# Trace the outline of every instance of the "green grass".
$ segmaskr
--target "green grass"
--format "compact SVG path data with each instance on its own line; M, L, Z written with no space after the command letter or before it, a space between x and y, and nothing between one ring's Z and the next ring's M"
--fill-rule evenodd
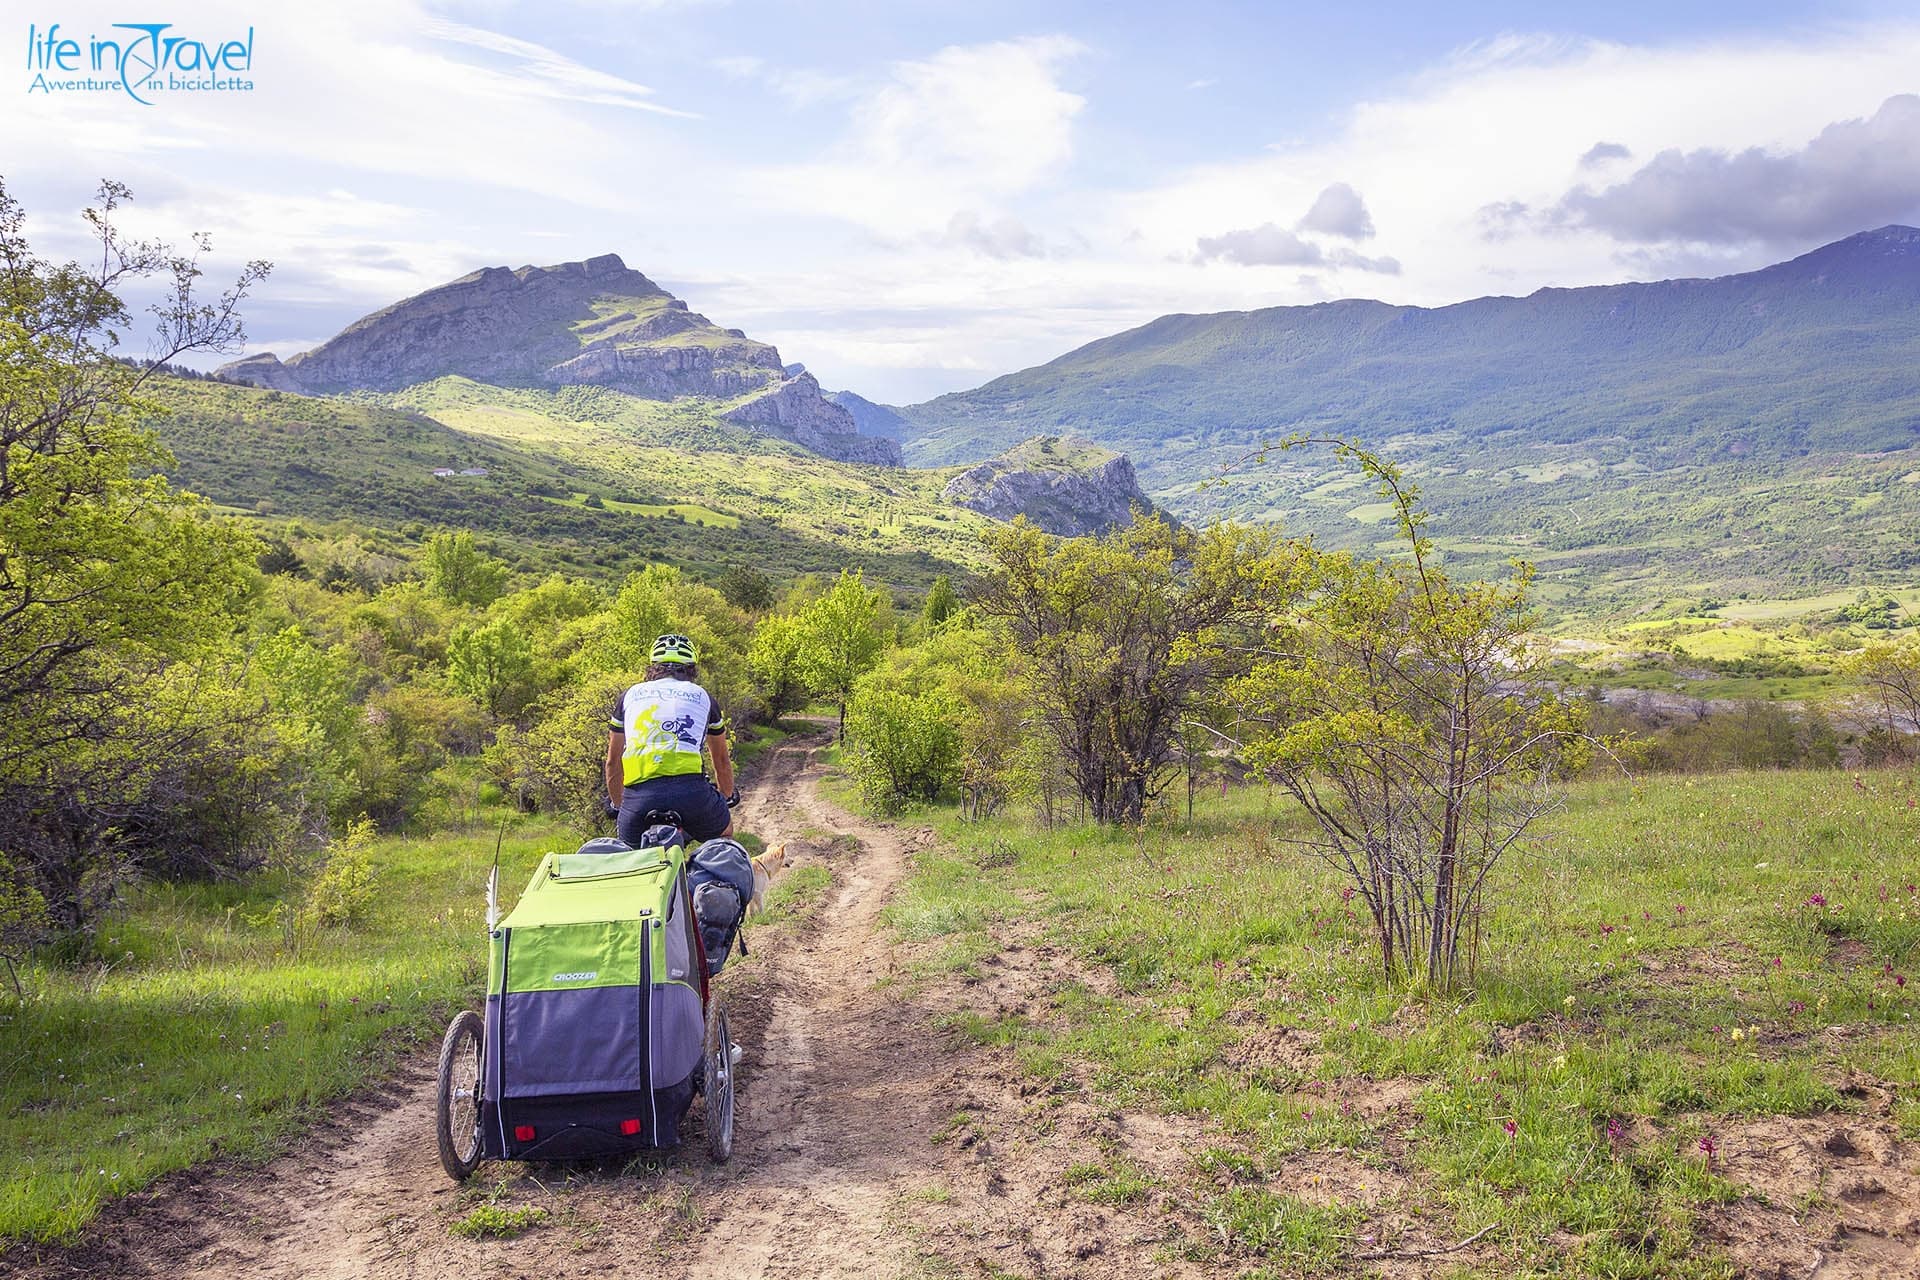
M484 887L494 836L485 829L424 839L383 839L378 846L380 902L364 927L290 935L280 903L297 907L302 885L287 875L267 875L246 883L150 887L99 927L93 961L79 968L32 967L25 971L26 1002L0 1001L0 1111L9 1117L10 1139L0 1151L0 1238L69 1239L89 1220L100 1202L210 1158L264 1160L335 1099L388 1070L401 1054L439 1035L450 1012L475 998L485 977ZM530 825L510 834L502 851L503 893L511 902L543 850L570 842L570 832Z
M450 1234L472 1239L486 1238L510 1239L544 1223L549 1216L547 1209L537 1206L524 1206L509 1208L493 1205L483 1205L474 1209L451 1225Z
M1235 1251L1286 1263L1298 1273L1313 1274L1333 1269L1339 1262L1360 1214L1351 1206L1316 1206L1290 1196L1276 1195L1260 1188L1235 1188L1211 1200L1205 1218L1225 1246Z
M1903 1102L1893 1120L1911 1132L1920 1122L1909 1092L1920 1085L1916 984L1899 984L1920 962L1920 793L1907 773L1806 772L1578 783L1535 843L1510 857L1498 874L1472 998L1392 988L1382 982L1366 930L1335 873L1284 844L1294 811L1262 787L1203 803L1193 830L1159 818L1141 847L1133 837L1083 829L1036 831L1013 819L963 825L949 810L926 813L945 838L921 855L886 919L918 955L920 980L978 965L1014 926L1070 951L1089 981L1057 992L1044 1019L957 1013L948 1025L977 1042L1004 1047L1037 1079L1089 1081L1103 1104L1201 1117L1216 1145L1199 1163L1237 1186L1204 1208L1221 1248L1305 1272L1349 1256L1364 1207L1297 1204L1280 1175L1302 1153L1323 1152L1395 1169L1432 1230L1452 1241L1494 1224L1503 1275L1556 1265L1592 1276L1726 1276L1729 1268L1700 1232L1700 1214L1737 1191L1704 1158L1699 1140L1769 1115L1811 1115L1858 1106L1835 1085L1854 1069L1890 1083ZM1295 1054L1247 1057L1245 1046L1277 1035ZM1105 1175L1086 1165L1068 1181L1091 1186Z
M1145 1198L1155 1186L1154 1180L1128 1161L1120 1159L1111 1161L1088 1161L1069 1166L1063 1175L1063 1180L1076 1197L1092 1203L1115 1205L1128 1204Z
M779 923L806 913L823 900L831 881L831 872L827 867L815 864L786 869L773 880L768 889L764 912L753 919L754 924Z

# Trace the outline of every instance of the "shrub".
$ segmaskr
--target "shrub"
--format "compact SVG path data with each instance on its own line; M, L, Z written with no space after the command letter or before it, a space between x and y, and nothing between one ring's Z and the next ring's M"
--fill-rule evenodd
M889 809L908 799L932 800L959 782L961 747L957 703L941 689L916 694L869 685L858 688L848 705L846 732L848 768L869 801Z
M5 964L12 989L17 999L22 995L16 965L32 947L45 940L48 928L48 920L44 898L21 870L17 869L4 854L0 854L0 962Z
M324 862L309 887L307 901L301 913L301 923L308 926L345 927L361 921L372 906L377 888L372 846L377 834L375 824L364 817L349 825L344 835L329 846Z

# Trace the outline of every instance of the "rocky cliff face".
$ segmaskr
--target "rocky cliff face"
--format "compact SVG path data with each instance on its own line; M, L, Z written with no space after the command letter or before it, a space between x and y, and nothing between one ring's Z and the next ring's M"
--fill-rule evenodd
M788 438L813 452L845 461L897 466L901 464L900 446L894 440L860 434L854 419L847 410L823 397L817 379L804 371L721 413L723 419Z
M848 413L824 399L811 375L788 376L776 347L719 327L612 254L550 267L485 268L364 317L321 346L282 362L267 352L225 365L221 373L263 387L306 394L331 394L359 390L393 391L451 374L501 386L597 385L648 398L741 401L720 416L779 435L827 457L899 465L899 448L891 441L862 436Z
M1038 436L993 459L970 468L948 484L945 494L947 500L1002 521L1022 515L1048 532L1064 536L1093 535L1133 521L1135 508L1152 510L1152 503L1139 487L1129 458L1080 440Z
M219 374L266 389L305 394L305 388L300 382L272 352L262 352L221 366Z

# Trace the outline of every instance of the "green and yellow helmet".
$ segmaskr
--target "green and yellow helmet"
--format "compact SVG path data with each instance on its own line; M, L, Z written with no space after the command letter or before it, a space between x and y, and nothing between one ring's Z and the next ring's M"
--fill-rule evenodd
M664 634L657 637L650 650L649 659L650 663L692 665L698 662L697 648L688 637L678 634Z

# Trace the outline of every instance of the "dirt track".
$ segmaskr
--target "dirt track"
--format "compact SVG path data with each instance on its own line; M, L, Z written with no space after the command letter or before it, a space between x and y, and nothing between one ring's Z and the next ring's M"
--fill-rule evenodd
M721 984L745 1050L734 1162L713 1167L695 1140L683 1151L624 1169L485 1165L466 1190L456 1189L439 1167L432 1137L432 1063L427 1057L266 1169L191 1174L107 1211L80 1246L42 1258L28 1273L49 1276L466 1278L475 1276L560 1277L646 1272L689 1280L946 1275L954 1268L1026 1275L1166 1275L1170 1267L1149 1260L1164 1231L1138 1205L1126 1220L1063 1195L1056 1176L1066 1162L1137 1142L1149 1167L1176 1156L1183 1144L1172 1134L1019 1094L1002 1055L967 1046L936 1025L943 1000L887 982L897 960L878 919L923 833L859 821L817 797L819 733L791 740L766 764L740 812L741 827L788 846L796 865L825 862L833 876L825 903L804 920L757 930L752 959L735 962ZM448 1228L489 1196L503 1206L540 1205L550 1216L516 1240L465 1240ZM1026 999L1061 977L1015 942L999 990L1004 998Z

